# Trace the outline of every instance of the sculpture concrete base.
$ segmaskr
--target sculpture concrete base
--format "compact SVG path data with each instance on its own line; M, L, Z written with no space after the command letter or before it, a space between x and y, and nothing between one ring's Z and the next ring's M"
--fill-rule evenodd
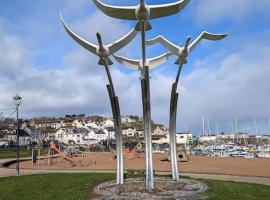
M178 181L173 181L168 178L155 178L155 189L149 192L145 187L145 178L138 178L134 179L127 179L124 185L118 186L115 181L106 182L99 185L95 187L95 192L98 194L103 195L95 200L116 200L133 199L140 200L173 199L188 200L207 199L207 197L199 194L204 191L208 188L206 184L194 180L188 179L181 179Z

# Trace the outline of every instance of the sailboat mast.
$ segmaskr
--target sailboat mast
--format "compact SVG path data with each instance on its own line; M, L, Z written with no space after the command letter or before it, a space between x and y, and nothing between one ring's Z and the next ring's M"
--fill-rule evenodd
M234 125L233 118L231 118L231 127L232 125L231 129L232 128L233 142L234 143L235 142L235 138Z
M208 135L209 138L210 136L210 131L211 133L210 128L210 123L209 120L207 124L208 128L207 126L208 131L207 129Z
M254 121L255 129L255 133L257 140L257 145L259 140L258 135L258 130L257 123L257 119L255 117Z
M236 143L238 143L238 120L236 116L235 119L235 124L236 138Z
M205 135L205 120L203 116L202 121L202 133L204 137Z

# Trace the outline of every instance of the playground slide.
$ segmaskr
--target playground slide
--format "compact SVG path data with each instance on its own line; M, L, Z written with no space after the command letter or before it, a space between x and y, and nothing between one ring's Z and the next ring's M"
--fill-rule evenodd
M71 161L72 161L71 158L70 158L65 155L63 154L65 153L63 153L57 148L53 146L54 147L49 148L52 149L54 149L57 153L63 156L66 160Z

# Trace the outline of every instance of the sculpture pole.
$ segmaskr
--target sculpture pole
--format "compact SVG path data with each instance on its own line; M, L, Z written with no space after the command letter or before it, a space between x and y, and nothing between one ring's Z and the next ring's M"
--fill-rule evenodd
M146 171L146 187L149 191L150 190L154 189L154 180L153 169L152 148L152 144L151 123L151 116L150 95L150 91L149 72L149 68L146 64L146 60L145 39L145 24L143 20L141 23L141 33L142 51L143 71L143 76L141 79L142 99L143 108L144 128L145 147Z
M162 45L172 53L178 57L176 64L179 64L179 66L175 82L173 83L171 91L170 110L169 122L170 136L170 149L171 165L172 179L176 181L179 180L178 166L177 163L176 140L176 128L177 108L178 98L177 87L179 80L179 79L183 64L187 64L187 58L190 52L199 44L202 39L213 40L213 41L222 39L228 35L226 34L215 34L203 31L194 41L193 41L191 45L189 45L191 37L187 37L187 39L184 47L180 47L174 44L162 36L158 36L155 38L146 42L147 45L151 45L156 43L160 43Z
M159 5L147 5L144 0L140 0L139 5L135 6L113 6L103 3L99 0L92 0L98 8L107 15L114 18L132 20L137 20L136 30L141 31L142 47L143 69L143 76L141 80L142 96L143 111L144 121L145 143L146 163L146 188L150 190L154 188L153 166L152 155L152 149L151 126L151 118L150 95L149 70L149 66L146 66L145 38L145 31L152 29L148 21L151 19L163 17L175 14L184 8L191 0L180 0L176 2L172 3L165 4Z
M98 42L98 45L94 45L77 35L69 29L69 27L65 23L60 13L60 18L63 25L67 33L79 44L86 49L100 58L99 64L104 66L106 71L107 76L109 81L107 88L109 94L111 105L114 120L116 140L117 156L117 184L124 184L123 156L123 147L122 136L121 121L121 117L119 103L118 98L115 94L114 86L112 80L110 72L108 66L113 64L109 57L111 55L121 49L134 39L137 34L137 30L133 29L123 37L111 44L105 45L102 43L102 39L99 33L96 34Z
M175 82L172 85L171 93L170 108L170 117L169 121L170 137L170 144L171 164L172 178L174 181L178 181L179 179L178 167L177 160L176 140L176 125L177 111L178 95L180 95L176 92L182 68L182 62L180 62L176 78Z
M105 59L103 59L103 62L106 72L109 82L109 83L107 86L106 84L107 88L109 94L111 105L114 121L115 130L116 140L117 167L117 181L116 179L117 184L122 184L124 183L124 179L123 160L123 145L122 138L121 119L120 108L118 98L115 94L114 86L112 80L109 68L107 63Z

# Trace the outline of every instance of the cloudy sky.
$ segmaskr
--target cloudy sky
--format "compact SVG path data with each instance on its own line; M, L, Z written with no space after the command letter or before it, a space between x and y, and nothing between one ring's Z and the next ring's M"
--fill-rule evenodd
M203 116L212 133L216 133L217 123L220 131L230 132L236 127L231 124L237 118L239 131L256 132L255 118L257 122L257 132L260 134L269 133L270 99L270 0L234 0L221 1L209 0L192 0L183 11L175 15L157 20L151 20L153 30L146 33L148 39L160 34L177 44L185 42L186 37L190 35L193 40L204 30L215 33L230 33L227 38L218 42L204 41L193 51L184 67L179 88L180 95L178 109L177 127L178 131L191 130L197 135L201 133L201 122ZM21 109L21 115L26 118L37 116L58 116L75 113L98 114L110 116L111 112L108 96L105 85L107 81L104 69L97 65L98 59L76 44L65 32L60 22L59 17L60 11L71 29L92 43L97 43L95 33L100 31L105 43L111 43L125 34L134 27L135 22L118 20L106 16L98 10L90 0L37 0L14 0L10 1L0 0L0 109L13 107L11 99L18 92L23 98ZM151 72L151 89L152 117L155 122L168 124L169 103L170 89L176 75L177 67L174 63L177 57L171 57L170 61ZM111 68L117 94L120 100L122 115L131 114L142 115L139 73L125 68L115 62ZM140 36L117 54L135 58L140 58ZM166 50L159 45L147 47L147 55L151 57L159 55ZM139 0L104 0L105 3L117 5L136 5ZM147 3L152 4L174 2L174 0L148 0ZM2 111L2 116L8 116L10 111Z

